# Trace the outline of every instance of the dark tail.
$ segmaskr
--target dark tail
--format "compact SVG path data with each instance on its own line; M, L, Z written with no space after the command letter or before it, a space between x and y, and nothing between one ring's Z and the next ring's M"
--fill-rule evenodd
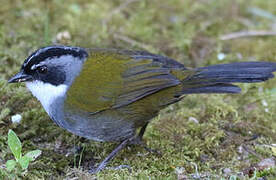
M182 81L184 87L182 92L183 94L200 93L238 93L242 90L237 86L230 84L233 83L255 83L265 81L269 79L274 77L273 72L276 71L276 63L268 62L242 62L238 63L234 63L214 65L195 69L195 73L191 76Z

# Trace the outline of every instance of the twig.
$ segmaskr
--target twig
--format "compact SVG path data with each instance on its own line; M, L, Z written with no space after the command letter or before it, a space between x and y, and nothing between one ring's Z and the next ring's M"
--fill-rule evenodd
M136 46L143 49L150 51L154 51L154 48L152 46L148 45L145 44L132 39L126 36L125 36L115 33L114 36L115 39L118 39L130 44L132 46Z
M128 5L137 1L140 1L138 0L126 0L125 2L121 4L110 12L107 16L107 17L103 19L102 23L104 24L102 25L105 25L109 22L113 15L118 13L127 7Z
M236 32L223 35L220 38L220 40L229 40L234 39L247 37L264 36L276 36L276 31L239 31L241 32Z
M257 158L262 159L262 156L258 154L248 146L244 145L241 146L244 148L245 152L246 151L251 154L252 154L257 157Z

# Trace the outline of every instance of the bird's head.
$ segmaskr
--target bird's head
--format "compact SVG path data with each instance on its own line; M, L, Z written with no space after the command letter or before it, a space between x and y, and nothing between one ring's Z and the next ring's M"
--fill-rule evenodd
M76 77L81 72L82 66L88 55L86 50L82 48L77 47L59 46L50 46L39 49L30 55L23 63L19 72L11 78L9 79L8 83L26 82L27 87L32 93L42 104L48 113L51 105L58 97L64 97L68 88Z

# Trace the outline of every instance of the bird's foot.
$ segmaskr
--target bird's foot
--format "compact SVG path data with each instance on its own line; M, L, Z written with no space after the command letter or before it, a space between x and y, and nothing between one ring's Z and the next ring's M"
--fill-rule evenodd
M154 154L161 157L162 156L162 152L156 149L148 148L146 145L142 147L144 148L144 149L150 153Z
M128 143L128 145L140 145L144 144L144 143L141 137L139 136L135 136L135 137L131 139Z
M120 166L112 167L108 167L98 168L100 167L90 169L89 172L89 173L94 174L98 173L100 171L105 169L110 170L118 170L127 169L129 172L130 174L132 171L131 166L127 165L118 165Z
M148 148L146 144L142 139L142 137L138 136L137 136L131 140L128 144L129 145L139 145L143 147L144 149L150 153L155 154L159 156L162 156L162 153L158 150L149 148L149 146Z
M137 135L123 141L103 160L97 168L92 168L89 172L94 174L104 169L106 169L106 166L109 162L111 160L124 148L128 145L140 145L146 150L151 153L154 153L160 156L162 156L161 155L160 151L148 148L144 142L142 140L143 135L148 124L147 122L140 130L140 131ZM129 166L125 165L121 165L114 168L110 168L112 169L116 169L116 170L124 168L128 168L130 172L131 168Z
M106 168L106 166L109 162L111 160L115 157L118 153L119 152L131 141L132 141L133 138L129 138L131 139L127 139L122 142L120 143L122 144L120 144L101 162L97 168L92 168L89 172L89 173L93 173L94 174Z

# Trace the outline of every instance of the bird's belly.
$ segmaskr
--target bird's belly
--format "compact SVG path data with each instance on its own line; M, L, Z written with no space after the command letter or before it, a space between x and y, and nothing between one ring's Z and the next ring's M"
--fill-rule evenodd
M76 111L70 108L69 110L65 105L64 112L64 116L65 124L64 128L77 135L80 136L97 141L121 141L131 137L135 134L136 130L135 125L133 121L129 121L122 116L119 115L118 112L111 110L107 110L102 112L94 113L94 114L87 112Z
M136 134L136 129L144 126L147 122L158 114L159 110L163 108L172 103L179 101L182 98L177 98L173 96L175 90L171 88L170 89L164 90L160 92L147 97L123 107L113 109L109 109L95 113L88 112L75 107L65 102L63 107L64 117L64 123L60 126L68 130L74 134L90 139L98 141L121 141L131 137Z

